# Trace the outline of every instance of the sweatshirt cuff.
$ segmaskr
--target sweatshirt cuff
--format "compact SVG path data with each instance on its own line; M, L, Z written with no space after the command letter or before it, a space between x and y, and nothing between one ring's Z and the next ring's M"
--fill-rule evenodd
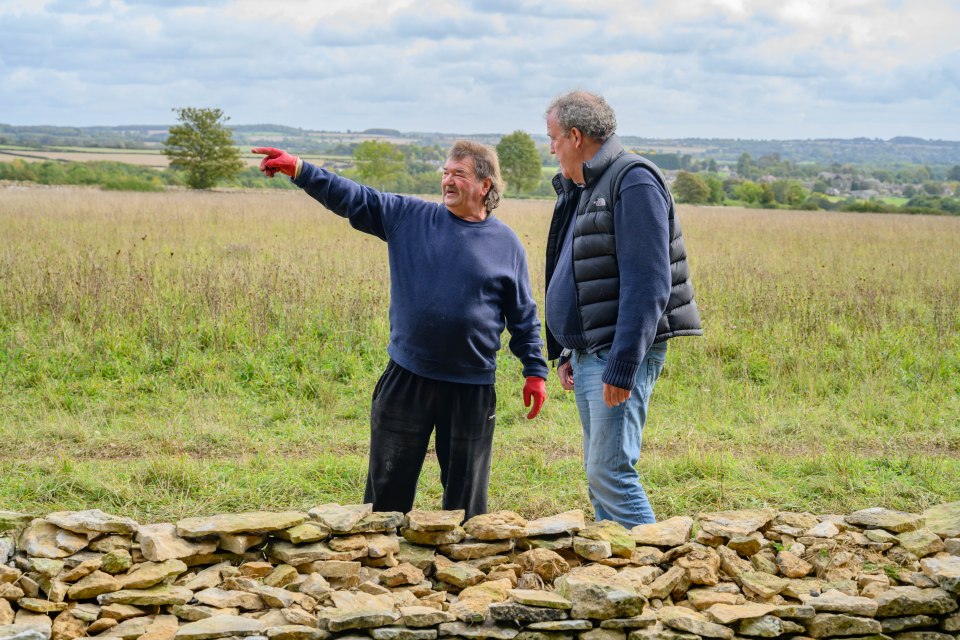
M618 360L610 359L607 363L602 376L602 381L607 384L623 389L632 390L635 384L636 376L640 366L640 363L631 363Z

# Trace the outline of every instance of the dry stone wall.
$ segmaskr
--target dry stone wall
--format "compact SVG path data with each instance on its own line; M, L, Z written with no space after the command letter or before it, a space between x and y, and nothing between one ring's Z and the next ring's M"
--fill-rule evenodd
M626 529L612 522L587 523L581 510L530 521L504 510L463 521L463 511L372 512L370 506L326 504L304 512L254 512L185 519L175 523L143 524L98 510L50 513L42 517L0 510L0 640L65 640L84 636L128 640L212 640L220 638L287 640L431 640L448 637L488 640L720 640L768 638L871 640L960 640L960 502L912 514L874 507L843 516L752 510L705 513Z

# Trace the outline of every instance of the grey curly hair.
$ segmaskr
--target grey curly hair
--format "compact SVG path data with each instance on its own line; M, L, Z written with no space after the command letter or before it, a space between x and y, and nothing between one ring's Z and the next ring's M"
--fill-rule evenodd
M488 214L499 205L505 185L501 175L499 161L497 153L493 148L478 142L467 140L457 140L453 145L448 155L448 159L460 161L468 157L473 160L476 176L481 182L487 178L491 178L491 186L485 197L484 204Z
M544 115L548 118L551 113L556 112L557 120L565 135L571 128L576 127L585 135L600 142L605 142L615 132L617 125L615 113L602 96L581 90L575 90L557 97L550 103Z

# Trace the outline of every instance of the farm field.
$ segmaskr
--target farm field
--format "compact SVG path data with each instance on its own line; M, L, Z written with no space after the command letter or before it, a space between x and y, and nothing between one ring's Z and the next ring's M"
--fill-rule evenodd
M168 158L159 150L65 147L59 147L40 149L0 145L0 162L11 162L17 159L28 161L36 161L51 160L69 162L113 161L142 166L165 168L169 166ZM241 158L245 165L253 167L258 166L262 156L256 156L249 153L249 149L243 148ZM337 156L315 156L307 154L302 157L322 166L325 160L337 159Z
M366 466L368 397L386 362L388 283L386 248L298 192L103 192L90 189L21 187L0 189L0 479L0 509L42 512L95 507L147 521L261 508L302 510L324 502L356 503L361 499ZM960 218L682 207L680 211L706 336L671 341L667 365L654 394L639 468L658 517L760 505L827 514L878 505L917 512L935 503L960 500L960 269ZM533 517L589 506L580 461L580 435L575 403L553 377L548 382L549 397L539 419L524 420L519 361L503 350L497 388L499 403L489 506ZM497 214L516 230L528 249L535 294L542 304L544 249L552 202L506 200ZM427 460L417 507L439 508L440 485L435 461Z

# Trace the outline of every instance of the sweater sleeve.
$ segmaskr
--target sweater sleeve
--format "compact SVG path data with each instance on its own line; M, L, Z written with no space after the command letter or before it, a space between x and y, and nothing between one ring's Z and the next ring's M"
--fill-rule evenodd
M513 282L514 288L506 297L504 313L507 327L511 335L509 346L511 350L523 363L523 373L524 377L537 376L546 379L549 371L543 355L543 344L540 331L541 325L538 316L537 307L532 295L525 252L521 247Z
M614 212L617 258L620 275L620 293L618 315L614 340L602 378L603 382L622 389L631 389L643 357L655 340L658 323L665 310L671 290L671 278L669 248L669 206L666 194L651 173L639 167L627 173L622 182Z
M358 230L374 235L386 241L401 222L407 210L404 206L404 197L393 194L382 193L372 188L365 186L304 161L299 176L291 181L301 188L312 197L335 214L348 219L351 225Z

